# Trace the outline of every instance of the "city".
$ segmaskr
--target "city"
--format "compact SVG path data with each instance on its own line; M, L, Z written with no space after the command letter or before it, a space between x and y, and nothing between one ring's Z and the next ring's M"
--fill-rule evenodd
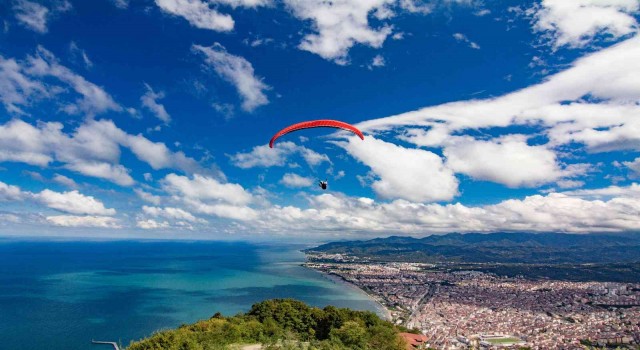
M355 285L368 293L389 310L393 321L409 328L416 328L428 337L428 346L440 349L450 349L514 347L528 347L532 349L583 349L585 345L626 347L635 349L640 343L640 284L600 282L571 282L552 280L531 280L523 277L509 278L476 271L451 271L433 264L411 263L385 263L357 262L354 258L337 254L310 254L306 266L327 274L338 276L345 281Z

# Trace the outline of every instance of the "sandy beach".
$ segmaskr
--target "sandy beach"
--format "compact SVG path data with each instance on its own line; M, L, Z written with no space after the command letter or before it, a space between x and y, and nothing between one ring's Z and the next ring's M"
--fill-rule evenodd
M392 321L392 317L391 313L375 296L368 293L364 290L360 288L356 285L346 280L339 276L331 274L326 273L318 270L311 269L320 273L325 277L335 283L341 284L358 291L359 292L364 294L376 304L378 313L384 320ZM307 268L312 269L303 265L301 265Z

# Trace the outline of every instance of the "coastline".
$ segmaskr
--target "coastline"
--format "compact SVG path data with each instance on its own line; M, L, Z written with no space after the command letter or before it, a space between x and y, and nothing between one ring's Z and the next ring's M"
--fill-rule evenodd
M309 267L304 264L300 265L304 267L317 272L321 274L326 278L337 284L341 284L364 294L372 301L376 304L380 317L392 323L393 319L390 310L385 307L376 297L376 296L371 294L354 284L337 275L331 274L318 270Z

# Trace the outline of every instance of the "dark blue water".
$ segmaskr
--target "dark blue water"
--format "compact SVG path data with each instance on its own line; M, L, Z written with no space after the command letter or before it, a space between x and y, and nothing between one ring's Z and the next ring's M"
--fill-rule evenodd
M169 328L211 317L216 311L228 315L248 310L253 303L270 298L292 297L317 306L334 305L375 311L377 306L362 293L344 285L331 282L318 273L299 266L305 257L294 246L264 246L245 243L192 242L21 242L0 240L0 342L0 349L103 349L90 344L91 339L117 341L127 345L132 340L146 336L160 329Z

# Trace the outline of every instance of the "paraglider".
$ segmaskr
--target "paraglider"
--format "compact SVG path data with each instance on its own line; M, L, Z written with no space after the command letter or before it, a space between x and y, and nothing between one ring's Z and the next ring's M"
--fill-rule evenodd
M281 130L274 135L271 139L269 143L269 147L273 148L275 141L280 137L288 133L304 129L323 127L342 129L343 130L349 131L357 135L360 139L364 140L364 136L362 132L354 126L350 124L343 122L335 120L329 120L326 119L322 120L315 120L302 122L291 125ZM322 190L326 190L328 186L328 181L326 180L322 181L322 180L317 183Z
M285 128L281 130L272 137L269 143L269 147L273 149L274 142L280 137L288 133L304 129L313 128L324 127L341 129L353 132L355 134L360 137L360 139L364 140L364 136L361 131L354 126L347 123L335 120L315 120L311 121L307 121L294 124Z

